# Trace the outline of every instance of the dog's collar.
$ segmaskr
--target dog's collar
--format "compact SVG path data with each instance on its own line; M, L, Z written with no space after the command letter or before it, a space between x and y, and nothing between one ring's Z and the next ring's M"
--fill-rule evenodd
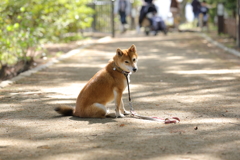
M128 75L130 72L125 71L118 66L115 64L117 63L113 63L113 70L115 70L125 75Z

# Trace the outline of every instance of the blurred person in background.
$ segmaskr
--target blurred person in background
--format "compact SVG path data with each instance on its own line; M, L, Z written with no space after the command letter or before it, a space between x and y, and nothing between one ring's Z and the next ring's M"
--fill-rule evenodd
M147 36L151 30L153 24L152 19L154 13L158 13L157 12L156 6L151 2L154 0L144 0L144 2L141 8L139 18L139 24L140 28L143 27L144 27L144 29Z
M126 32L127 28L128 28L127 23L127 16L130 15L131 11L131 5L129 0L115 0L115 4L114 11L115 14L119 14L120 18L121 25L121 29L122 33Z
M158 12L157 11L156 6L151 2L154 0L144 0L144 4L142 6L140 11L139 22L140 27L142 27L143 23L142 25L144 19L146 18L148 13ZM150 18L149 16L148 18ZM151 21L150 22L151 24Z
M201 4L198 0L193 0L191 4L193 9L194 19L194 26L198 26L199 25L198 22L200 12Z
M203 0L201 4L200 11L199 20L200 24L199 24L201 28L206 26L208 30L208 20L209 14L208 16L209 8L208 9L207 4L205 0Z

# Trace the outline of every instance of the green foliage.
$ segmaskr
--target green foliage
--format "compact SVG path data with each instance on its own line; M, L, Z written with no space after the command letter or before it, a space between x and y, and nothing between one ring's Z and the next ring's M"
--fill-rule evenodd
M216 7L218 3L223 3L226 10L232 11L237 9L237 0L205 0L210 4L212 4Z
M92 19L93 10L86 6L87 0L20 0L0 0L0 15L1 13L0 22L0 64L3 65L9 64L13 64L20 60L29 61L29 52L38 48L41 44L49 41L53 42L57 42L63 39L65 34L72 32L77 32L91 25Z
M224 5L225 10L229 15L230 16L232 17L236 15L235 14L237 10L237 0L206 0L208 4L209 4L212 6L211 10L212 8L212 12L209 14L213 15L211 16L216 15L217 9L217 4L219 3L223 3Z
M133 8L137 8L137 7L141 6L142 2L141 0L133 0L133 4L132 2Z

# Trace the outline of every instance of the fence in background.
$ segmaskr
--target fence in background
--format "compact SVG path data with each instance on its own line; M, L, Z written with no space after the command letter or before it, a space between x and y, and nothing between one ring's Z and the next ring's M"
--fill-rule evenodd
M114 16L114 12L113 14L114 8L114 1L110 0L93 0L88 6L94 9L95 13L93 16L93 19L92 28L91 28L93 32L98 32L110 34L111 34L113 38L115 35L115 31Z

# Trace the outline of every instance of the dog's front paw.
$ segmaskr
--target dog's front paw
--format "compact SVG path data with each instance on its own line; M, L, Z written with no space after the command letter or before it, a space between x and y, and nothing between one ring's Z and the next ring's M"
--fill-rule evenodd
M125 117L124 114L120 113L116 113L116 118L124 118Z
M130 115L130 112L125 110L124 113L124 115Z

